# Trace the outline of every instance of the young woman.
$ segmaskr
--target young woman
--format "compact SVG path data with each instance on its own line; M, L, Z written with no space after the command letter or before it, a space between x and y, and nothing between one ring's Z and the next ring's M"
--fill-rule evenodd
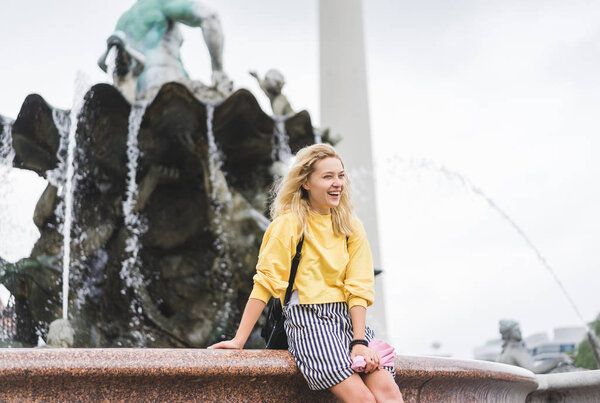
M325 144L318 144L300 149L291 170L279 184L271 210L272 222L264 236L259 255L253 289L245 309L235 337L231 340L218 343L208 348L242 349L270 296L283 297L287 288L292 259L299 241L304 236L302 252L290 302L284 309L286 332L290 351L312 390L329 389L343 402L402 402L401 393L393 378L394 367L379 368L380 357L377 352L366 346L375 334L365 324L367 306L372 304L374 297L374 274L370 249L363 226L354 215L350 199L349 184L342 161L333 147ZM362 355L366 362L365 372L360 375L351 368L353 357Z

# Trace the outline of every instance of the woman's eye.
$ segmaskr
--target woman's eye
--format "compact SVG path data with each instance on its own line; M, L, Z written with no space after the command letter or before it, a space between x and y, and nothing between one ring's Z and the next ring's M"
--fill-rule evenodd
M324 178L327 179L333 178L332 177L332 175L325 175Z

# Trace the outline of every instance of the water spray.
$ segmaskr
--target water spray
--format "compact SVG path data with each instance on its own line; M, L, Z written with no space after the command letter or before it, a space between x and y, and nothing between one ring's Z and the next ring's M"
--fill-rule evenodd
M503 219L507 221L535 254L538 259L550 274L559 287L565 297L581 322L589 332L592 332L574 301L557 275L555 271L541 252L517 223L492 199L480 188L475 185L463 175L456 171L450 170L444 166L425 159L417 160L411 158L408 162L401 158L395 157L389 162L399 162L407 165L412 168L427 170L443 174L448 180L457 181L465 188L476 195L484 199L489 206L499 214Z
M63 230L63 273L62 281L63 285L62 289L63 297L63 319L68 319L69 274L70 270L70 252L71 232L73 217L73 201L74 191L76 187L75 164L76 137L77 125L80 113L84 103L84 97L90 87L89 82L89 78L82 72L78 70L75 82L75 89L74 93L73 104L70 115L70 124L67 147L67 152L65 182L65 208Z

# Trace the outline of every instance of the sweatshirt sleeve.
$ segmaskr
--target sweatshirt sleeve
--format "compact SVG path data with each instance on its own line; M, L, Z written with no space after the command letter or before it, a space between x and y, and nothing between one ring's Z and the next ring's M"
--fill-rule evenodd
M365 230L360 221L356 218L355 223L355 232L348 240L348 245L349 261L346 268L346 276L344 282L344 290L348 306L351 308L356 305L367 307L373 303L374 299L374 271L371 252Z
M294 229L288 220L275 220L269 227L265 233L261 246L256 269L256 273L253 278L254 284L250 297L261 300L266 303L271 296L280 297L287 289L292 259L290 245L292 236L293 238ZM287 242L282 240L288 238Z

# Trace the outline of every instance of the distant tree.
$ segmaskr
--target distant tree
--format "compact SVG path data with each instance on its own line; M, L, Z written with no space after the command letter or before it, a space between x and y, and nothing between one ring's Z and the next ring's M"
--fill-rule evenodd
M575 357L574 365L578 367L588 368L593 370L598 368L589 343L587 337L578 347L577 353ZM590 328L594 331L596 335L600 336L600 313L596 319L596 320L590 323Z

